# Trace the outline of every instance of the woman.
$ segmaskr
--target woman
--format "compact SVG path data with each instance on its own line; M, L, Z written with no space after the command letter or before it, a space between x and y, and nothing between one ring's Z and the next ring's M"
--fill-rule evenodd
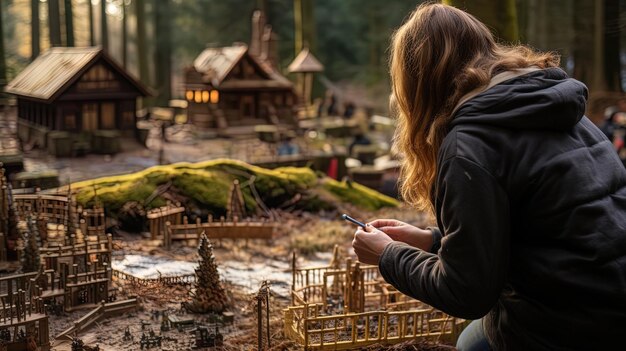
M437 4L421 5L394 35L391 53L391 75L395 110L399 116L395 144L404 157L400 189L404 200L418 209L434 212L439 228L422 229L394 220L377 220L356 231L353 246L361 263L378 264L383 278L399 290L454 316L474 320L461 335L456 345L461 350L503 349L535 350L606 349L623 344L623 333L626 328L626 172L604 134L583 116L588 91L582 83L569 78L558 66L558 57L551 53L537 53L525 47L507 47L497 44L488 29L474 17L453 7Z

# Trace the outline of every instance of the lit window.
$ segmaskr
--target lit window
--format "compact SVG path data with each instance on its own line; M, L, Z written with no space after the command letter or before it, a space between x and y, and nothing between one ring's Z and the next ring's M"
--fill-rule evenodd
M193 100L194 96L194 92L191 90L187 90L185 94L186 100L191 101Z
M199 91L195 91L194 94L194 101L197 103L201 103L202 101L201 92Z
M208 103L209 101L209 91L205 91L207 90L203 91L202 92L202 102L204 103Z
M215 104L219 102L219 92L216 90L212 90L210 94L210 99L211 103Z

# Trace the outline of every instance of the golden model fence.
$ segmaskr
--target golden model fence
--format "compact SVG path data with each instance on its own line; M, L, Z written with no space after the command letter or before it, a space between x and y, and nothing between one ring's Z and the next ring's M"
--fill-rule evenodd
M420 339L436 341L455 341L461 329L461 325L458 320L432 308L417 309L405 311L375 311L334 315L321 315L323 306L319 304L308 305L294 306L284 309L284 332L289 338L302 344L305 350L336 350L357 348L375 344L391 344L411 340Z
M401 293L392 286L384 282L376 266L364 265L349 259L342 266L336 249L332 261L328 266L297 268L295 254L292 259L292 273L291 306L284 310L284 331L286 336L303 345L306 350L336 350L363 347L374 344L391 344L415 339L455 341L465 322L447 315L420 301L411 298Z

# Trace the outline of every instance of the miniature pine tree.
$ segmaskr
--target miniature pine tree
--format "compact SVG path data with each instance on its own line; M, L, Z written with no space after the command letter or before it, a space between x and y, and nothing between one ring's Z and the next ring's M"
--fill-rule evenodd
M22 272L26 273L28 272L39 271L41 265L39 249L40 245L39 232L36 219L29 217L26 222L26 226L21 226L21 236L24 244L23 245L24 249L22 257Z
M209 313L207 312L221 313L226 309L228 301L225 291L221 285L219 274L213 253L213 247L204 233L201 236L198 252L200 258L198 267L195 271L196 275L195 292L192 292L192 300L187 306L188 310L195 313Z

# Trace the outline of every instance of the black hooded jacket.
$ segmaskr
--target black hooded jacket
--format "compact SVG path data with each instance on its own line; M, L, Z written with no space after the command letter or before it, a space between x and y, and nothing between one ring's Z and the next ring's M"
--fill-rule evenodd
M536 71L505 81L481 93L462 105L456 113L439 151L434 200L441 241L434 244L432 254L398 242L387 245L378 266L384 278L403 292L454 316L469 319L485 317L485 326L490 342L494 348L512 350L578 350L607 349L623 344L626 330L626 171L606 137L584 114L587 92L586 87L557 68Z

